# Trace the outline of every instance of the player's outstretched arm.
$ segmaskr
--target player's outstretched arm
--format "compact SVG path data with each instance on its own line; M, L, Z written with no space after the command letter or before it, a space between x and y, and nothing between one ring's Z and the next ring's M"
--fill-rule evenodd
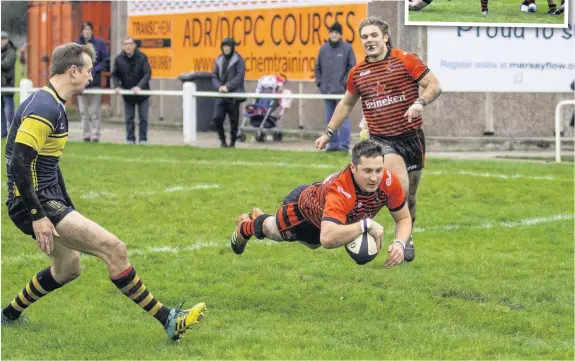
M360 98L359 94L353 94L348 91L347 90L342 99L338 104L335 109L331 119L328 124L328 128L334 130L338 128L348 117Z
M315 143L318 150L324 149L334 132L347 118L357 103L360 97L358 94L353 94L348 91L347 90L342 99L338 104L335 109L331 119L326 128L326 133L317 139Z
M343 246L349 243L362 234L364 230L362 229L361 222L358 222L350 224L340 224L330 221L322 221L321 226L320 239L321 245L325 248L335 248Z
M412 222L407 202L402 208L397 211L393 212L390 211L390 213L394 219L395 223L395 239L400 241L405 244L412 232Z
M360 222L349 224L340 224L330 221L322 221L321 226L320 239L321 245L325 248L336 248L345 245L353 240L357 237L362 234L362 228Z
M350 224L340 224L330 221L322 221L321 226L320 240L321 244L324 248L335 248L343 246L351 242L365 232L367 232L374 237L379 250L381 246L383 238L383 227L376 222L370 219Z
M412 231L412 221L407 203L405 203L403 207L397 211L393 212L390 212L395 222L395 239L393 243L388 246L388 257L385 264L388 268L398 264L404 261L404 253L405 245Z

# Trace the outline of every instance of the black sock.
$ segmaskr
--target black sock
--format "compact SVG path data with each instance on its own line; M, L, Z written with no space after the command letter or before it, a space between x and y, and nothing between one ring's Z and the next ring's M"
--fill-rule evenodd
M16 320L27 307L52 291L62 287L53 277L49 267L36 274L23 290L19 293L9 305L3 309L4 316L11 320Z
M122 292L126 296L146 311L152 315L164 326L166 322L170 311L150 293L140 279L135 270L131 265L130 267L121 273L116 279L112 279L112 281Z
M265 220L269 217L271 217L271 215L267 214L263 214L259 216L254 220L254 225L255 237L258 239L263 239L266 237L263 231L263 224Z

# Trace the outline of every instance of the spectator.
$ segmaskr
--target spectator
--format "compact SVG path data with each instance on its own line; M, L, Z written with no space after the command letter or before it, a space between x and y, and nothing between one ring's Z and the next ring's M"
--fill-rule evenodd
M112 75L115 89L117 94L122 89L130 90L137 94L142 90L150 90L149 82L151 78L151 68L147 56L138 49L133 38L128 36L123 39L123 51L115 58ZM136 144L135 131L135 124L134 120L137 105L139 120L139 144L147 144L147 130L148 112L149 104L148 95L123 95L126 126L126 138L128 144Z
M26 61L27 53L27 43L24 43L19 49L20 55L19 62L20 60L21 68L21 77L26 79L27 75Z
M212 80L214 87L218 92L225 93L244 93L245 61L235 50L236 41L229 36L222 41L221 46L222 53L215 61ZM225 148L230 147L234 148L238 134L239 116L239 108L240 104L245 99L225 98L217 98L215 102L214 117L214 122L217 128L218 135L221 142L221 147ZM223 124L227 113L230 120L230 144L227 143Z
M337 21L330 27L330 38L326 43L321 46L316 62L315 69L315 74L316 84L322 94L344 94L346 90L346 84L349 71L355 66L356 62L355 56L351 45L342 40L342 26ZM351 125L349 117L345 121L333 135L325 151L343 151L348 152L350 147ZM324 102L326 124L329 122L339 101L326 99Z
M16 48L9 38L9 34L3 30L1 33L1 87L14 87L15 81L15 67L17 55L16 54ZM14 113L14 101L13 99L14 93L1 93L2 103L2 111L3 115L2 128L2 137L5 137L13 119Z
M84 94L78 96L78 103L81 116L81 120L83 131L83 137L85 142L98 142L101 134L100 110L101 98L101 94ZM105 65L109 60L109 53L105 42L101 39L93 36L93 24L89 21L82 23L81 34L76 43L83 45L88 43L92 44L96 52L96 60L93 65L92 74L93 79L86 88L101 88L101 74L105 67Z

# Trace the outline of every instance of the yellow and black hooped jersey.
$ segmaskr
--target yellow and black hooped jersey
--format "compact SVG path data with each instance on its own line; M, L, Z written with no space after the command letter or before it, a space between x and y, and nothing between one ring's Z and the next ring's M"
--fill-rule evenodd
M68 137L68 122L65 107L65 102L57 93L50 83L31 95L20 105L16 112L7 137L5 160L8 168L12 156L15 143L21 143L33 148L38 153L31 166L34 190L37 191L57 185L58 179L57 170L59 158L63 151ZM7 174L8 184L8 200L19 195L18 189L15 185L13 176L8 170Z

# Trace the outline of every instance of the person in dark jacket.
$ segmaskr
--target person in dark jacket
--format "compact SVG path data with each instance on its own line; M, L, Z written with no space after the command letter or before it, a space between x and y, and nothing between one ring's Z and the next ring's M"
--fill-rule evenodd
M215 61L212 80L215 90L222 93L244 93L245 62L240 54L235 51L235 40L230 37L223 39L221 45L222 53ZM239 110L240 103L244 100L231 98L217 98L215 103L214 120L222 147L235 147L238 132L239 118L240 115ZM225 119L226 114L229 116L231 128L230 143L226 143L226 138L223 124Z
M150 65L147 56L138 49L133 38L127 35L123 42L123 51L115 58L112 75L115 90L117 94L122 89L130 90L137 94L142 90L150 90L149 82L152 74ZM138 108L139 124L139 144L147 144L147 130L148 112L149 104L148 95L123 95L127 137L127 144L136 144L135 131L135 122L134 122L136 107Z
M322 94L344 94L346 90L346 84L348 75L351 69L355 66L356 62L355 56L352 48L350 44L342 40L342 26L337 21L330 27L330 39L320 47L319 55L316 60L315 71L315 76L316 84ZM349 151L351 134L351 124L348 117L345 121L333 135L325 151ZM324 99L325 117L325 123L329 122L339 101L336 100Z
M9 38L9 34L3 30L1 33L1 87L14 87L15 81L15 65L17 56L16 53L16 48ZM9 128L13 119L14 111L14 101L13 99L14 93L1 93L2 121L2 130L1 128L2 137L6 137L8 128Z
M84 94L78 96L78 103L83 131L83 138L85 142L98 142L101 134L100 110L101 98L101 94ZM102 71L104 71L109 60L109 52L103 39L98 38L93 35L93 24L89 21L82 23L80 36L75 42L81 45L91 43L96 52L96 60L93 65L92 74L93 79L86 88L101 88L101 83Z

